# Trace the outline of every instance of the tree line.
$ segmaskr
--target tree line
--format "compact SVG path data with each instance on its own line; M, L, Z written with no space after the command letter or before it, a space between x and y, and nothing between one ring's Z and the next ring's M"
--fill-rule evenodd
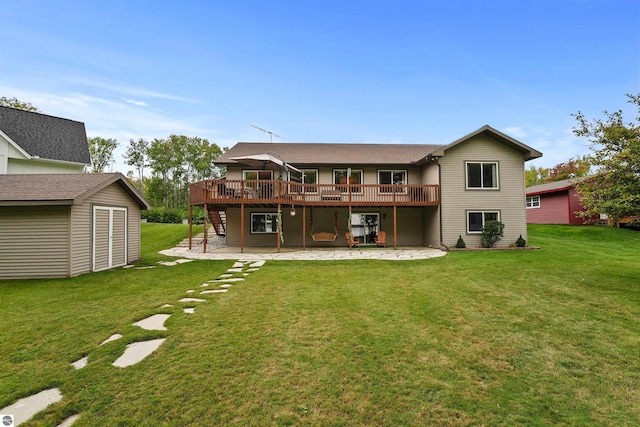
M190 182L221 177L222 171L212 163L225 150L203 138L180 135L171 135L165 139L157 138L150 141L143 139L131 139L123 156L126 164L134 168L127 173L128 178L154 207L181 208L188 206L188 191ZM114 152L119 145L118 140L99 137L88 138L93 173L105 172L114 160Z

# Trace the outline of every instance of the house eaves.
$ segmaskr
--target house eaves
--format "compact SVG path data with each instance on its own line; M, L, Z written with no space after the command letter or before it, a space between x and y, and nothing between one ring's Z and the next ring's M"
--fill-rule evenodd
M447 150L471 139L479 135L486 135L522 153L525 161L531 160L537 158L542 157L542 153L503 133L495 129L488 125L486 125L469 134L464 136L449 144L441 147L429 154L433 157L440 157L444 156Z

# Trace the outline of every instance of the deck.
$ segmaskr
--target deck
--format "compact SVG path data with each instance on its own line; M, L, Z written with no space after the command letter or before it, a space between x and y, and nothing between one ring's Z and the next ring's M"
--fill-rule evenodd
M283 204L301 206L375 206L379 207L388 206L439 206L439 185L415 185L348 184L302 184L294 181L272 180L232 180L220 179L199 181L190 185L189 197L191 206L217 206L221 208L240 205L263 206Z

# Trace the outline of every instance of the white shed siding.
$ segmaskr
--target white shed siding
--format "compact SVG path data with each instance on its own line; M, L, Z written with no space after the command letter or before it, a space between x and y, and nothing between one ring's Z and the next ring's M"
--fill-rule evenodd
M467 210L494 210L500 212L500 219L505 225L505 234L499 245L508 245L515 242L520 234L527 240L526 213L524 206L525 193L524 174L524 159L521 153L487 136L480 135L449 149L439 161L442 173L441 192L441 201L443 236L443 242L448 245L454 245L460 234L468 245L477 246L480 242L480 234L467 234ZM499 190L466 190L465 161L478 161L499 162Z
M28 207L0 207L0 279L38 278L67 277L69 273L69 206L38 207L26 206Z

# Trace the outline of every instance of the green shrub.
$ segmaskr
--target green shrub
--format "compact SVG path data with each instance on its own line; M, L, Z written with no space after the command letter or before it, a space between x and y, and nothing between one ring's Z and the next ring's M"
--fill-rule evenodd
M141 212L141 218L147 219L147 222L154 223L182 223L182 217L179 211L175 209L156 208L152 208L151 210Z
M459 249L466 248L466 244L462 238L460 234L459 237L454 247Z
M523 238L521 234L518 239L516 241L516 246L522 248L524 248L526 245L526 240L524 239Z
M493 248L500 241L504 234L504 225L501 221L492 220L486 222L482 230L481 243L482 247L487 248Z

